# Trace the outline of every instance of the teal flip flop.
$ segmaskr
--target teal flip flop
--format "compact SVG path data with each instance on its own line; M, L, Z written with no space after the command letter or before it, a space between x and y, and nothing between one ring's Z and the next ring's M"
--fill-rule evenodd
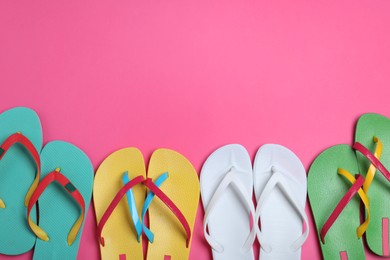
M38 200L39 210L39 227L33 221L29 219L30 227L38 237L34 251L33 259L76 259L83 227L87 213L91 198L94 172L93 167L87 155L74 145L61 141L54 141L47 144L43 149L41 153L42 169L42 175L40 183L31 197L28 207L29 211Z
M0 201L0 253L8 255L16 255L24 253L32 249L37 238L27 225L27 203L30 196L39 181L39 155L42 145L42 127L38 116L33 110L23 107L18 107L6 111L0 114ZM36 220L36 211L34 206L31 213L31 218Z

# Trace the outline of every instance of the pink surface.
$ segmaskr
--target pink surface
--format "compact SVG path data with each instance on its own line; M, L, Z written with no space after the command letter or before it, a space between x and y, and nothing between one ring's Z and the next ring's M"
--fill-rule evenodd
M253 157L258 147L265 143L280 143L295 151L307 168L321 150L338 143L352 143L354 125L359 115L366 112L376 112L390 116L389 96L390 92L390 1L381 0L365 1L244 1L234 0L212 1L153 1L96 1L78 0L56 1L39 0L35 1L0 1L0 111L19 105L28 106L37 111L42 120L45 142L60 139L72 142L87 152L96 168L108 154L122 147L135 146L142 150L147 159L155 148L166 147L179 151L190 159L198 171L209 154L219 146L229 143L242 143ZM99 253L95 230L94 214L92 207L88 214L78 259L99 259ZM203 207L199 206L190 259L211 259L211 251L204 239L202 232ZM320 250L314 231L302 249L302 259L320 259ZM380 259L367 251L367 259ZM30 253L12 259L29 259Z

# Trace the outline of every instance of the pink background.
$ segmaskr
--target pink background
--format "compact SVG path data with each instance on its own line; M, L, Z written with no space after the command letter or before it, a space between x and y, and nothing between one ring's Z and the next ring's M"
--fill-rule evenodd
M230 143L241 143L247 148L252 158L260 145L267 143L280 143L295 151L307 169L317 154L329 146L340 143L352 143L355 123L359 115L366 112L376 112L390 116L389 96L390 92L390 0L360 1L286 1L220 0L114 1L71 0L61 1L38 0L34 1L0 1L0 111L19 105L34 108L41 117L44 133L44 142L60 139L72 142L87 152L96 168L108 154L122 147L135 146L142 150L147 159L155 148L166 147L179 151L191 160L198 171L209 154L218 147ZM99 252L95 234L95 221L92 207L88 214L79 252L79 259L99 259ZM202 232L203 207L199 206L190 259L211 259L211 251L204 239ZM302 259L320 259L320 251L312 223L312 232L302 251ZM32 257L30 253L12 259L26 259ZM367 251L367 259L379 259Z

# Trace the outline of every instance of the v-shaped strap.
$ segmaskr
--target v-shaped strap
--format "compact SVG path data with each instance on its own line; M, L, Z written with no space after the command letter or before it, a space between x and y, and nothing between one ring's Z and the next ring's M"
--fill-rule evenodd
M151 202L154 195L155 195L161 199L175 215L181 223L187 235L186 244L187 248L189 245L189 241L191 237L191 231L188 223L184 216L174 203L161 191L159 187L164 180L168 177L168 173L163 173L159 178L158 177L155 184L149 177L145 180L143 176L139 176L129 181L125 178L124 181L125 185L120 189L104 213L100 221L99 221L97 229L98 233L98 239L100 243L104 248L105 242L102 236L102 232L105 225L107 221L125 194L130 191L135 185L140 184L144 184L150 191L148 195L149 199L146 200L146 208L144 204L142 220L144 218L147 209ZM137 216L132 219L134 220L139 229L142 228L148 232L153 241L153 233L142 224L139 219L138 214L135 207L135 201L132 201L130 207L132 210L131 214ZM130 192L131 197L132 192Z
M0 160L1 160L10 148L17 143L21 144L29 153L33 159L36 165L37 169L36 176L25 197L25 206L27 206L31 196L34 191L38 185L40 178L41 167L39 153L29 139L22 134L23 133L18 132L9 136L3 143L0 147ZM0 200L0 208L5 208L6 206L3 200L1 198Z
M141 219L139 218L134 196L133 192L131 187L126 193L127 200L131 217L135 228L137 233L137 239L139 243L143 231L149 240L152 244L154 240L154 234L148 229L144 223L145 216L148 209L155 195L150 190L143 204ZM156 186L158 187L169 177L167 172L157 178L155 182ZM124 172L126 173L122 176L122 180L125 186L130 180L128 174L128 172Z
M258 200L257 205L255 216L255 220L256 226L259 221L262 211L267 200L274 191L277 186L280 188L283 194L291 205L296 211L299 215L304 221L305 225L305 230L302 235L295 240L291 246L291 250L295 251L302 247L308 236L309 232L309 228L308 219L304 210L299 204L298 206L297 200L289 185L285 180L287 174L283 172L275 166L269 167L272 175L265 186ZM271 251L271 246L266 243L266 239L258 226L258 236L260 244L262 248L265 252L270 253Z
M218 186L210 200L205 211L204 221L204 225L203 225L205 237L207 241L214 250L220 253L224 252L224 247L210 235L207 231L210 216L214 210L216 205L228 187L231 186L238 191L238 195L241 200L246 208L249 209L252 218L252 222L255 223L254 217L255 215L255 211L253 203L250 196L247 192L247 190L241 180L237 178L237 174L248 174L234 166L232 166L222 171L226 174ZM243 246L241 251L246 252L251 249L256 236L256 230L253 225L249 234Z
M64 187L65 189L71 196L79 205L81 209L81 213L79 217L69 232L67 242L70 247L75 240L80 229L84 218L85 212L85 203L83 198L81 194L71 182L60 172L60 168L58 168L54 171L53 171L46 176L44 178L39 184L36 189L33 193L30 200L28 204L28 212L27 210L28 218L28 223L31 229L41 240L48 241L49 237L45 231L40 227L31 219L30 214L32 208L38 200L41 195L44 191L51 183L55 181Z

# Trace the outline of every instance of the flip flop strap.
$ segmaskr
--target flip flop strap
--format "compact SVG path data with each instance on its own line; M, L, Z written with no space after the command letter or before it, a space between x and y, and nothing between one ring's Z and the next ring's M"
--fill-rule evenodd
M215 208L215 206L223 195L227 189L230 185L238 191L238 195L240 200L244 202L244 206L249 209L252 220L253 224L254 222L255 210L250 194L247 194L247 190L241 180L236 177L237 173L247 174L246 172L238 170L235 166L231 166L221 172L226 173L226 174L216 189L207 206L205 212L203 229L204 229L205 238L212 248L219 253L222 253L224 250L224 246L217 241L208 233L207 229L210 217ZM249 234L242 248L243 253L247 252L252 246L256 236L256 231L253 225Z
M39 154L34 146L29 139L22 134L18 132L9 136L2 144L0 147L0 160L2 159L7 152L14 144L18 143L22 145L29 153L33 159L35 163L37 168L37 172L34 180L27 193L25 197L25 206L27 206L32 194L38 185L40 178L41 167ZM5 204L0 198L0 208L5 208Z
M302 247L308 236L309 232L309 225L307 216L302 206L298 205L297 200L294 194L288 184L284 179L288 174L283 173L281 170L274 166L269 169L273 172L271 177L265 186L258 200L257 205L255 216L255 223L258 224L262 211L267 200L274 191L277 186L282 190L282 194L286 197L290 204L298 213L304 222L306 227L304 233L295 240L291 246L291 250L295 251ZM262 233L260 227L258 227L258 236L260 244L264 251L268 253L272 251L271 246L266 243L266 239Z
M376 169L378 169L387 180L390 181L390 174L388 170L386 168L380 161L380 156L382 152L382 144L378 138L374 136L374 142L376 142L377 146L375 154L372 154L371 151L361 144L362 143L356 142L353 146L353 148L359 152L367 158L371 163L368 173L370 174L369 177L369 181L366 185L365 189L366 193L368 189L374 176Z
M326 221L321 230L320 233L321 242L324 244L325 242L325 237L327 233L336 220L344 209L354 196L361 188L362 187L365 180L364 179L359 173L357 179L353 182L353 184L339 202L329 217Z
M149 191L145 200L144 203L142 210L142 222L144 222L145 216L148 209L155 195L152 191ZM159 176L154 183L158 187L160 187L163 182L169 177L168 172L166 172ZM153 243L154 239L154 235L144 224L143 226L143 230L147 237L150 242Z
M363 187L363 189L358 189L358 194L364 205L366 210L366 218L364 222L357 228L357 237L360 238L364 234L368 227L370 220L370 208L368 196L366 194ZM343 176L352 184L356 181L355 177L350 173L344 169L340 168L338 170L338 174L342 175ZM367 181L363 182L366 183L366 182ZM363 186L364 188L364 183Z
M181 223L186 233L186 246L188 249L191 236L191 230L188 223L186 219L182 213L173 202L159 187L154 184L151 178L147 178L143 183L152 192L168 207Z
M363 186L363 190L367 193L374 177L376 172L376 167L371 163L367 172L364 185ZM376 147L375 150L374 155L379 161L381 156L383 147L382 143L379 138L378 138L374 136L373 138L373 142L376 143Z
M140 219L139 218L134 196L132 189L131 187L130 189L126 191L126 196L128 204L129 210L130 215L137 233L137 239L139 243L140 241L140 240L142 232L142 223ZM130 179L127 171L123 174L122 179L124 185L125 185L130 182Z
M31 229L41 240L48 241L49 238L46 232L40 227L31 219L30 214L32 208L38 200L41 195L50 184L55 181L61 185L71 196L79 205L81 209L81 213L79 217L71 229L68 235L67 242L70 247L75 240L80 229L84 218L85 212L85 205L84 200L81 194L71 182L61 173L59 168L55 169L57 170L51 172L46 176L43 179L38 185L36 189L32 195L30 200L28 204L28 212L27 210L28 218L28 223Z
M98 224L97 229L98 240L103 247L105 246L105 242L103 237L102 236L102 232L105 225L107 221L127 191L136 185L141 183L145 180L143 176L138 176L132 180L124 185L118 192L113 199L104 213Z
M137 239L139 243L143 232L144 232L149 241L153 243L154 239L154 234L144 224L144 219L147 210L154 196L154 194L150 190L144 202L142 210L142 218L140 219L138 215L138 211L136 206L135 199L133 192L131 187L126 193L127 200L131 217L135 228L137 233ZM164 173L164 174L157 178L155 183L159 187L168 177L168 173ZM126 171L122 177L122 180L125 186L130 180L127 172Z

